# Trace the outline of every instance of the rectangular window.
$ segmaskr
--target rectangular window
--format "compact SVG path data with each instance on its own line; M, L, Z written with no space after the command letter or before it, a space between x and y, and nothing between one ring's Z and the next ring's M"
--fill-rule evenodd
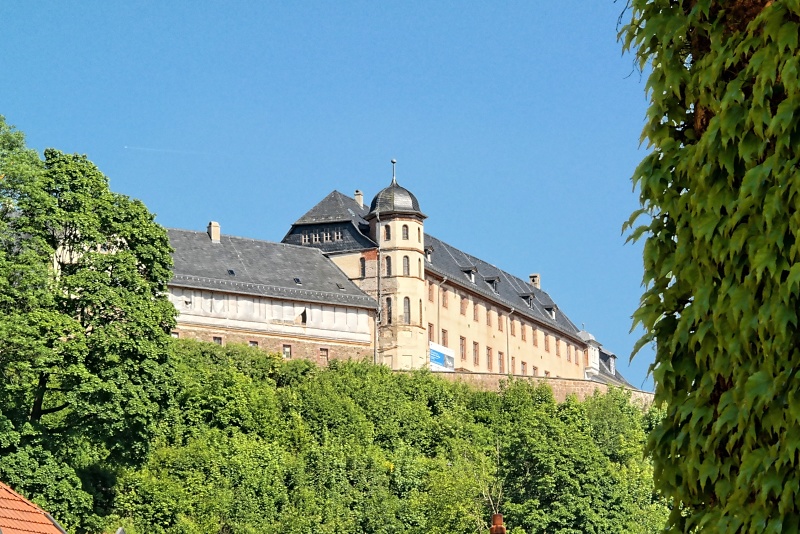
M319 358L321 362L326 363L328 362L328 355L329 353L327 348L320 348L319 351Z
M570 362L572 361L572 346L568 344L567 346L567 350L566 357L567 361Z
M510 330L510 334L511 336L515 336L515 322L512 318L509 322Z
M532 335L533 345L534 347L538 347L538 331L539 330L534 327L532 327Z
M538 376L538 367L534 366L532 368L532 376Z
M434 325L430 322L428 325L428 331L429 339L430 343L435 341L434 334Z
M448 347L449 346L448 341L448 331L442 328L441 333L441 344L446 347Z
M555 345L556 356L559 357L561 356L560 346L561 344L560 340L557 338L554 339Z
M329 230L325 230L323 233L323 241L326 242L330 242L331 240L331 233Z
M505 372L504 369L505 365L504 354L503 352L498 352L498 369L499 373L503 374Z
M477 302L473 302L473 319L475 322L479 321L479 306Z
M512 375L514 374L516 370L515 361L515 357L512 356L511 358L510 365L510 372Z
M550 341L549 343L550 336L546 333L544 333L544 348L546 352L550 352Z
M527 327L525 324L522 324L521 327L521 339L522 341L526 341L526 337Z
M252 340L248 342L248 345L251 347L258 347L258 341L254 341Z
M312 235L312 241L314 244L318 244L320 241L320 236L318 232L314 232Z
M428 284L428 298L430 302L434 302L434 284L430 281Z
M521 373L523 376L527 375L527 363L523 361L520 365L521 365Z
M498 321L497 319L498 329L501 333L502 332L504 327L505 317L499 314L498 315Z
M310 237L308 233L303 231L301 239L301 243L304 245L310 244Z
M176 339L180 337L180 335L178 331L172 331L171 333L171 337Z
M462 337L460 337L460 351L461 361L465 361L467 357L466 352L466 338Z
M466 315L468 300L465 296L461 296L460 307L460 311L461 315Z
M222 337L215 336L211 339L213 339L213 343L220 345L222 345Z
M487 326L492 326L491 315L491 311L487 306L486 313L486 322Z
M443 288L442 289L441 297L442 299L442 307L447 308L448 308L448 293L447 289Z
M341 229L338 229L334 230L334 240L337 241L342 241L343 237L343 234Z
M282 348L282 353L284 358L289 359L292 357L292 346L287 344L284 344Z
M476 366L480 365L479 364L479 343L477 342L473 342L473 364Z
M492 363L493 357L492 348L487 346L486 350L486 354L487 370L491 371L492 369Z

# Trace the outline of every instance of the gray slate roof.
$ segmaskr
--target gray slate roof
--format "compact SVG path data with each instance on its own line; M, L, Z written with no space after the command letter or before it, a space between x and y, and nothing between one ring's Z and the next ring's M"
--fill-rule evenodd
M462 251L426 233L425 238L425 248L432 248L431 261L426 264L426 269L480 294L488 299L492 300L514 309L514 314L524 316L537 321L578 338L578 329L566 315L560 311L547 293L491 264ZM470 279L466 271L475 269L474 284ZM551 318L547 308L555 310L555 319ZM491 281L496 281L496 293Z
M384 213L401 213L422 216L417 198L411 192L397 184L396 179L393 179L390 185L379 192L373 199L371 203L369 213L371 217L375 214Z
M279 298L374 309L377 303L359 288L330 260L318 249L223 235L218 243L213 243L206 232L168 229L174 260L173 277L169 285ZM295 283L294 278L300 279L301 285Z
M370 212L366 206L359 206L354 199L334 190L295 222L294 225L313 224L350 221L357 226L360 224L368 224L363 218Z

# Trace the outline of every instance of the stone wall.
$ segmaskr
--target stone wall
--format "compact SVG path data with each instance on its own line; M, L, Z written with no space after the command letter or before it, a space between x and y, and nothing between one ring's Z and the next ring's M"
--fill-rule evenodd
M541 383L546 384L551 388L557 401L562 403L571 393L581 400L592 395L596 389L603 393L608 390L609 386L589 380L581 379L541 377L530 377L514 376L515 379L527 380L537 384ZM506 375L486 373L438 373L442 378L453 381L465 383L484 390L495 391L500 389L501 382L506 382L510 378ZM653 402L653 393L634 389L630 389L633 402L646 406Z
M244 332L228 330L217 330L199 327L193 327L179 324L172 334L179 337L209 342L215 342L215 338L219 338L219 343L225 345L234 343L248 345L256 342L258 348L267 352L280 354L284 354L284 346L290 346L291 359L304 359L312 361L321 366L326 366L329 360L358 360L367 359L372 360L373 356L372 346L367 344L359 345L348 343L339 343L313 339L274 337L257 332Z

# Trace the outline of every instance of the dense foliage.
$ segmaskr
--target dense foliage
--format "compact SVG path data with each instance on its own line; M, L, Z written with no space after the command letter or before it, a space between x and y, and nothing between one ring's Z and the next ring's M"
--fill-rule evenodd
M800 442L800 330L797 325L800 302L800 153L797 149L800 138L800 2L793 0L633 0L632 21L622 31L626 48L633 49L642 69L652 69L647 84L651 102L643 138L653 150L636 169L634 180L640 189L643 209L633 215L630 225L643 213L649 219L631 235L646 236L644 254L646 291L635 317L648 331L641 343L656 342L656 359L653 369L656 403L666 403L666 417L651 435L650 449L654 458L656 484L672 502L671 531L738 532L800 532L800 472L797 468Z
M218 345L181 340L176 342L171 359L175 369L173 402L164 415L153 450L144 467L127 469L118 479L113 514L107 518L108 529L123 524L129 533L222 533L227 532L352 533L484 533L493 510L503 512L516 533L655 533L666 518L666 507L653 494L650 463L642 457L647 419L642 409L631 404L629 395L619 390L578 402L574 400L558 405L548 387L513 381L499 393L478 391L427 372L400 374L367 363L334 362L325 370L304 361L285 361L248 347Z
M169 331L176 312L164 294L172 263L167 235L142 203L109 191L108 180L85 156L65 154L53 149L45 150L44 159L25 147L23 136L0 119L0 366L0 478L24 492L41 498L67 527L89 527L108 499L115 468L141 461L146 456L156 416L162 410Z

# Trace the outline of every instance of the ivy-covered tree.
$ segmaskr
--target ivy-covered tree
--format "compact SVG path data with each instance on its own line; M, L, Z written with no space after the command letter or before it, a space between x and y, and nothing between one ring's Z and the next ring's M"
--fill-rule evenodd
M25 146L23 136L0 119L0 271L0 478L20 480L20 490L44 502L67 526L85 528L73 519L96 499L102 500L114 466L127 464L144 458L164 390L166 351L175 311L166 297L166 285L171 273L171 251L166 233L141 202L109 191L108 179L85 157L47 149L43 160ZM64 483L73 486L70 492L51 491ZM76 495L84 496L80 508L73 501Z
M643 137L652 151L635 170L634 182L639 188L642 207L628 222L631 228L642 214L648 219L631 233L633 239L646 236L644 247L645 291L634 319L647 331L640 344L655 342L656 356L653 368L656 403L665 403L666 415L649 436L657 485L673 503L668 529L678 532L800 532L800 471L797 467L800 442L800 238L800 11L797 0L632 0L632 20L621 32L625 48L633 50L642 70L651 70L647 83L650 105Z

